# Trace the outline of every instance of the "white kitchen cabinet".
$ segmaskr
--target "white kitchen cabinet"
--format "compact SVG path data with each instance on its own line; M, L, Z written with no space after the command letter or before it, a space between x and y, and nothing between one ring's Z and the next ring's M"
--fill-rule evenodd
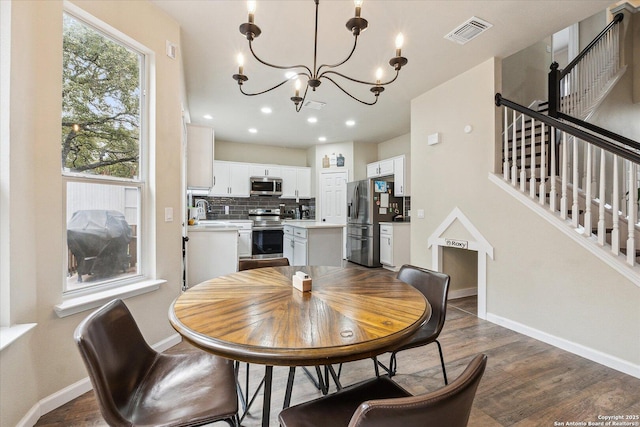
M394 196L399 197L403 197L410 196L409 175L408 168L409 170L409 163L407 158L403 155L393 158L394 166Z
M251 177L256 176L264 176L275 177L282 178L282 168L276 165L260 164L249 164L250 166L249 172Z
M238 227L221 226L219 227L189 227L188 234L189 239L187 243L187 284L190 288L206 280L235 272L238 264Z
M367 164L367 177L370 178L393 175L394 173L394 163L393 159L387 159Z
M249 197L250 193L249 172L249 164L244 163L221 161L214 161L214 184L210 193L211 196L228 197Z
M400 155L395 157L368 164L367 167L367 178L373 178L392 175L394 178L394 196L399 197L410 196L409 175L409 163L407 157L404 155Z
M209 190L213 187L214 141L214 133L212 128L200 126L187 125L187 135L186 152L187 162L186 166L187 170L187 187L194 189L205 189Z
M283 256L289 259L290 265L318 265L341 266L342 262L342 245L343 225L335 224L330 224L315 222L293 221L284 225L283 250Z
M379 224L380 230L380 262L384 268L389 269L397 272L402 265L410 263L410 223L397 222L399 223L383 222Z
M307 167L282 167L282 193L281 198L290 199L297 199L302 198L306 199L311 198L311 170Z

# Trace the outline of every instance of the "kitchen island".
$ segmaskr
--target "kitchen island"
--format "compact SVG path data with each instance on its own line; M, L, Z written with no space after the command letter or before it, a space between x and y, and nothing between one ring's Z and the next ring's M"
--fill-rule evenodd
M284 257L288 258L291 265L311 265L342 266L343 241L343 230L345 226L341 224L334 224L310 220L285 220L283 223L284 228L283 249Z
M189 226L187 231L189 240L186 245L187 271L187 285L190 287L207 280L237 271L238 259L238 253L239 225L203 221L198 225Z

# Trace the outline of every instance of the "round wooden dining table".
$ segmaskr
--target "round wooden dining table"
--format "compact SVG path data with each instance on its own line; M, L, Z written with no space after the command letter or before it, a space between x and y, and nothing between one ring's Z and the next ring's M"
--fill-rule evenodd
M174 329L192 344L211 353L235 360L266 365L265 401L263 408L263 425L268 427L270 399L266 398L266 387L270 385L273 365L294 367L328 365L372 357L394 349L410 338L431 315L431 306L420 291L388 274L381 274L380 270L355 267L293 266L260 268L230 274L205 281L189 289L174 300L169 309L169 320ZM292 286L292 278L298 270L305 273L312 279L312 290L303 293Z

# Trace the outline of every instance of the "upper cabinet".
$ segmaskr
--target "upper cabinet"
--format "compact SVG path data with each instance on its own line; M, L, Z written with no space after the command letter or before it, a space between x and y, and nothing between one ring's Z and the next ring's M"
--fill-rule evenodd
M224 161L215 161L213 173L213 186L210 192L210 196L235 197L250 197L249 164L245 163L230 162Z
M214 186L213 182L214 146L214 133L212 128L200 126L187 125L187 187L195 189L210 189Z
M302 198L306 199L311 198L311 169L308 167L282 167L281 171L282 185L282 193L281 198L286 198L297 199Z
M257 164L250 164L250 176L264 176L275 177L282 178L282 167L277 165Z
M393 159L388 159L386 160L378 161L367 165L367 177L370 178L383 176L394 175L394 164Z
M399 197L403 197L410 196L410 181L409 166L410 162L406 156L402 155L403 156L393 157L394 167L394 196Z
M409 178L408 167L409 163L405 155L403 155L371 163L367 165L367 178L373 178L385 176L394 176L394 196L399 197L410 196L409 185Z

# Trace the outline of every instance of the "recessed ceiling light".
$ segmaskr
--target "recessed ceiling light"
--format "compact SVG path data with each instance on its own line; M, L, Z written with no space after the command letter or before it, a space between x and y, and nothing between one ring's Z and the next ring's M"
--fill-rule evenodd
M309 123L315 123L317 122L317 118L315 117L308 117L307 120Z
M323 136L322 136L318 138L318 141L321 142L326 142L327 138Z
M354 126L356 122L353 120L347 120L345 123L346 125L350 127Z
M272 109L269 107L266 106L261 108L261 112L265 114L269 114L272 113Z
M208 120L212 120L214 118L209 114L207 114L203 116L203 118Z
M256 128L249 128L248 130L249 132L254 134L258 132Z

